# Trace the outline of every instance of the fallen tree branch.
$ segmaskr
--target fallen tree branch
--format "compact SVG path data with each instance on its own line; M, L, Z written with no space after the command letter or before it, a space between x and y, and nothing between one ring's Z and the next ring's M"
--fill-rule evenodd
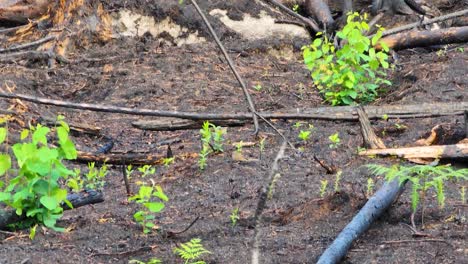
M96 162L101 163L123 165L127 164L138 165L153 165L162 164L162 160L167 157L162 154L150 154L128 153L124 154L120 153L107 153L109 154L101 153L94 153L78 151L78 156L76 160L82 162Z
M436 30L416 31L401 33L385 37L381 39L380 43L384 43L391 49L398 50L411 48L418 47L426 47L436 45L441 45L455 43L463 43L468 42L468 25L463 27L455 27ZM377 44L375 49L380 50L381 49L381 45Z
M316 22L308 18L304 17L299 14L296 13L287 7L275 0L263 0L277 7L281 10L290 15L300 20L304 23L312 30L315 32L319 32L323 30L321 30Z
M142 116L173 117L194 120L247 120L252 119L252 113L235 113L223 114L205 113L140 109L107 105L80 103L51 99L21 94L17 94L0 92L0 97L12 99L19 99L39 104L51 105L68 108L113 113ZM463 115L465 110L468 109L468 102L459 102L455 103L442 103L410 105L365 106L364 109L368 115L369 119L380 119L383 115L387 115L389 119L396 118L402 119L409 118L435 117L440 116ZM309 109L297 110L289 113L259 112L260 116L270 119L294 119L305 120L309 119L353 121L358 120L356 109L354 106L342 106L340 107L322 107Z
M383 37L394 34L413 29L419 26L422 26L431 24L443 21L462 16L468 14L468 8L463 10L451 13L437 17L421 22L417 22L390 29L384 31L382 34Z
M92 204L99 203L104 201L103 193L98 191L92 190L88 190L78 193L71 193L67 195L67 198L73 206L73 209L86 205ZM18 222L26 218L24 215L18 216L14 210L10 210L4 211L0 210L0 230L4 229L10 224ZM65 211L70 209L67 204L63 204L62 206Z
M370 123L369 119L362 107L358 107L357 112L359 117L359 121L361 129L361 133L363 138L365 147L368 147L372 149L377 149L386 148L385 145L381 139L376 135L371 126Z
M254 134L257 135L259 131L259 124L256 109L249 92L242 78L236 69L233 62L228 53L222 44L213 28L195 0L190 0L190 1L197 11L208 28L216 43L222 52L230 68L241 86L243 92L248 104L250 112L255 113L252 117L253 119L255 130Z
M359 155L364 156L372 156L376 155L387 156L396 156L407 159L419 158L450 159L464 159L468 158L468 144L457 144L453 145L427 146L412 147L404 148L396 148L376 149L366 150L359 152Z
M372 223L382 215L398 196L404 188L404 185L400 185L398 179L391 182L385 182L383 186L370 198L364 206L348 225L344 228L333 242L320 257L317 264L330 264L337 263L345 256L352 244L352 242L365 232L369 228Z
M279 175L278 174L279 166L278 164L280 159L284 158L284 153L288 142L284 140L272 164L270 172L265 186L262 187L256 210L253 221L254 235L252 246L251 259L251 264L258 264L260 252L259 251L259 226L261 222L261 218L264 208L265 210L267 200L273 191L275 182Z
M41 39L28 43L7 48L4 49L0 49L0 53L12 52L37 46L39 45L55 39L56 39L56 36L48 36Z

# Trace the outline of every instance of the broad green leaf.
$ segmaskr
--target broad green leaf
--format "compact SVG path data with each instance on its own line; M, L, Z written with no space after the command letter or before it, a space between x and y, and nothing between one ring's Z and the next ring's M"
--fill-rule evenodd
M20 140L23 140L28 137L29 133L29 130L25 129L23 129L20 135Z
M0 154L0 176L4 175L11 167L11 159L9 155L7 154Z
M34 145L35 144L42 143L43 145L47 145L47 139L46 135L48 134L50 130L48 127L44 127L39 124L38 124L35 131L34 131L32 139Z
M0 144L1 144L5 141L7 134L7 129L4 127L0 127Z
M144 206L148 208L148 210L154 213L160 212L160 211L164 209L165 205L163 203L155 202L151 202L147 203L144 203Z
M41 204L45 206L48 210L53 210L57 208L58 207L58 203L55 197L49 196L42 196L40 199ZM54 223L55 225L55 222Z

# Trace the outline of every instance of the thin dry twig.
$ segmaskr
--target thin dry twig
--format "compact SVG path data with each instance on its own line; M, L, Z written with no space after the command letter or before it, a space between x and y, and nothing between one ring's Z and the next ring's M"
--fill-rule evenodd
M219 39L216 33L212 27L210 23L200 8L195 0L190 0L193 5L201 17L208 28L215 41L222 52L228 64L235 76L242 88L245 97L248 103L249 108L252 113L256 113L255 105L254 104L249 93L244 81L236 69L232 60L228 54L226 50ZM254 134L257 135L259 131L259 126L258 119L257 115L253 114L253 118L255 130Z
M316 32L318 32L322 31L316 22L311 19L304 17L297 13L296 13L290 9L279 2L275 0L264 0L264 1L269 3L272 4L288 14L300 20L304 23L312 30Z
M56 36L48 36L41 39L28 43L7 48L3 49L0 49L0 53L12 52L21 50L33 47L47 42L52 40L56 39Z
M381 243L384 244L397 244L410 243L427 242L444 243L449 245L452 246L449 242L443 239L418 239L416 240L395 240L385 241Z
M270 172L267 180L267 184L264 186L262 188L258 202L254 218L254 234L251 261L252 264L259 264L259 254L260 256L259 247L259 235L260 231L258 228L261 222L261 216L266 206L266 203L270 192L272 192L274 183L275 183L275 179L279 169L279 160L283 158L285 150L287 145L287 141L283 141L283 142L272 164Z

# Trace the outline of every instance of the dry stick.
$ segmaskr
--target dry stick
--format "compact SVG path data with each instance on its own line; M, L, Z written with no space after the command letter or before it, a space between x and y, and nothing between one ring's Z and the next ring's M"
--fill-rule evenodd
M21 94L7 93L0 91L0 97L12 99L19 99L37 104L52 105L66 108L86 110L100 112L115 113L142 116L172 117L196 120L226 120L231 119L248 120L252 119L252 113L233 113L223 114L188 112L145 109L137 109L126 107L121 107L110 105L106 105L83 103L76 103L68 101L50 99L46 98ZM397 118L401 119L410 118L415 118L432 117L454 115L463 115L464 111L468 108L468 102L459 102L455 103L444 103L430 104L408 105L367 106L364 108L369 116L369 118L376 119L382 118L385 114L390 118ZM341 106L339 107L322 107L302 110L302 112L297 108L295 112L289 113L259 112L261 117L271 119L304 119L352 121L358 120L355 107L351 106Z
M319 27L317 23L311 19L304 17L293 11L287 7L275 0L264 0L265 2L269 2L288 14L300 20L304 23L311 29L316 32L318 32L322 31Z
M210 32L218 46L221 50L228 64L235 76L242 88L245 97L248 103L251 112L254 113L253 119L255 130L254 134L257 135L259 131L259 125L258 118L256 114L257 113L253 102L245 84L245 83L236 69L232 60L225 49L211 25L202 11L198 5L195 0L190 0L208 28Z
M426 21L421 22L417 22L399 27L398 27L384 31L382 35L383 37L386 36L398 33L403 31L410 30L416 27L420 26L427 25L443 21L462 16L468 14L468 9L463 10L451 13L441 16L430 19Z
M32 26L36 26L38 23L38 21L32 21L29 25L29 23L27 24L14 27L7 28L3 29L0 30L0 34L4 34L15 31L27 26L30 26L31 23Z
M3 49L0 49L0 53L12 52L16 51L33 47L47 42L53 40L57 38L54 36L48 36L46 37L41 39L28 43L11 47Z
M267 198L268 200L269 193L273 191L274 184L277 173L279 169L279 160L283 158L287 143L287 141L283 141L283 142L272 165L267 181L267 185L263 186L261 192L254 218L254 233L252 253L251 262L253 264L259 264L259 232L258 226L260 225L262 213L266 206Z

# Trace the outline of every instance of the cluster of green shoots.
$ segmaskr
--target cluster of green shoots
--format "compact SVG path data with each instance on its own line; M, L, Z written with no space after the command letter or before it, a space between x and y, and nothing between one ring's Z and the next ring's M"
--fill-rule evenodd
M329 144L329 148L337 148L341 141L340 136L339 138L339 133L337 132L329 136L329 142L330 140L331 144Z
M84 189L88 189L101 190L104 186L105 182L105 178L108 173L108 168L106 164L104 164L99 168L95 168L95 162L91 162L87 164L88 172L84 175L82 175L80 169L76 168L74 170L74 174L70 175L67 181L67 186L76 193Z
M342 177L342 170L340 170L335 174L335 178L333 188L334 193L336 193L340 192L340 185ZM319 193L321 198L324 198L327 193L328 186L328 182L329 183L327 179L320 181L320 186Z
M200 129L201 141L201 150L199 154L199 159L198 163L201 170L205 170L207 163L207 159L210 153L215 152L224 152L223 147L224 137L226 133L226 129L219 126L214 125L207 121L203 123L202 129Z
M391 85L389 81L383 78L386 76L385 69L389 68L388 57L389 48L382 42L378 43L382 36L383 28L379 28L376 34L370 39L364 34L369 30L369 26L366 21L367 15L361 16L357 13L349 13L347 20L347 24L335 34L341 41L342 47L336 50L333 41L319 32L316 38L311 45L303 47L303 53L304 61L310 71L313 79L316 86L323 95L326 101L334 105L349 105L357 103L366 103L374 100L378 94L378 89L382 84ZM374 47L379 44L383 50L377 51Z
M427 165L403 166L396 165L389 167L374 164L372 165L368 165L369 170L377 175L385 175L386 181L392 181L397 178L401 185L406 182L411 183L411 202L413 213L415 213L421 201L423 202L427 192L431 189L436 193L437 200L439 207L443 208L445 204L446 196L445 198L444 185L449 180L455 180L459 181L468 180L468 169L455 169L448 165L431 166Z
M188 242L180 244L180 247L175 247L173 251L178 257L184 261L184 264L205 264L206 262L202 259L204 255L212 253L205 249L201 242L201 239L195 238ZM163 262L157 258L153 258L146 262L136 260L132 260L128 263L137 264L158 264Z

